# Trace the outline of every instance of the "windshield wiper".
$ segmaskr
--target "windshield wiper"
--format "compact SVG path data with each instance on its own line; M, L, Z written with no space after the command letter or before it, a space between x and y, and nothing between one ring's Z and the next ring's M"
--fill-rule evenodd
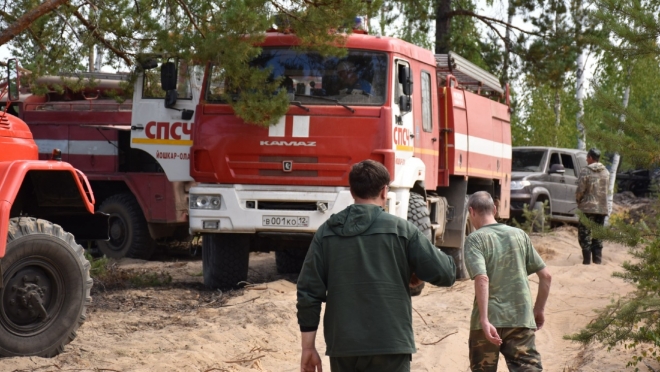
M319 96L308 95L302 94L295 94L296 97L305 97L318 99L328 101L330 101L347 109L353 113L355 112L355 110L349 106L340 102L336 99Z
M290 101L289 103L296 106L301 108L308 112L310 111L310 109L302 104L301 102L297 101Z

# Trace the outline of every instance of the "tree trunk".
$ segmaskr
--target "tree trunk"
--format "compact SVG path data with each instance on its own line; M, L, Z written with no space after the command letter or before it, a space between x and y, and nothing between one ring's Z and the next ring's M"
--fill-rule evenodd
M435 48L435 54L447 54L450 50L451 20L449 16L451 9L451 0L437 0L436 23Z
M4 30L0 32L0 45L3 45L7 43L17 36L31 25L35 21L42 16L51 12L62 5L68 2L68 0L46 0L41 4L30 10L10 25Z
M576 95L578 107L578 111L576 117L576 124L578 133L577 144L577 149L582 150L586 150L586 139L585 128L582 122L582 119L584 115L584 78L585 58L584 53L582 50L578 56L577 63Z
M620 160L620 156L618 152L615 153L612 160L610 176L608 188L607 205L608 210L608 214L605 219L605 226L609 226L609 218L612 212L613 202L613 194L616 181L616 176ZM628 67L627 76L628 80L628 84L624 92L623 100L622 104L624 111L627 107L629 102L630 92L630 80L632 69L632 64ZM625 113L622 113L619 118L620 123L623 124L626 119ZM619 129L619 133L623 134L623 130Z
M560 124L561 104L560 93L559 89L557 89L555 95L554 111L555 115L555 124L554 141L553 146L557 147L558 145L558 135L560 128Z

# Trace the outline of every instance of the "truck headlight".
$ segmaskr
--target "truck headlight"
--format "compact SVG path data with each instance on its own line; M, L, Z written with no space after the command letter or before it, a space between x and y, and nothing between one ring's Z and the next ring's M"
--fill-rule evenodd
M511 181L511 185L510 189L513 190L520 190L527 186L530 186L531 183L528 181L524 180L520 180L518 181Z
M189 205L190 209L209 209L216 210L220 209L221 204L221 200L220 196L212 195L206 195L190 194L189 199L190 200Z

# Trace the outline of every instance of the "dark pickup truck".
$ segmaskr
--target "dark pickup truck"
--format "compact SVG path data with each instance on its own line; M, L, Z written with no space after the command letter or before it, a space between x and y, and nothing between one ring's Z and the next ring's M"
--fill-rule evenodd
M578 177L582 168L587 166L586 157L587 153L581 150L549 147L512 147L511 203L511 214L513 218L522 216L524 205L527 204L529 209L542 210L544 201L548 201L548 209L545 211L550 221L559 222L578 223L577 204L575 198Z

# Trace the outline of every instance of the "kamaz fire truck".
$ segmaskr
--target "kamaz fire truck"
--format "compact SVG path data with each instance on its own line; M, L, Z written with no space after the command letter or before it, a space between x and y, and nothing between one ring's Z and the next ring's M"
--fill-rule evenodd
M53 148L61 149L63 159L86 173L97 198L98 210L110 215L110 240L97 242L101 253L113 258L130 257L147 259L151 256L158 240L188 241L188 190L191 185L188 154L192 139L192 110L199 101L201 72L198 79L181 69L181 79L177 81L179 95L177 105L186 110L183 116L177 111L166 109L163 104L164 92L161 88L160 78L147 69L140 74L132 100L117 100L123 93L122 81L128 78L125 74L95 73L40 77L35 83L50 88L45 94L22 94L12 107L13 112L29 125L39 149L40 159L48 159ZM131 128L139 134L131 144ZM142 63L148 68L152 60ZM135 127L131 123L143 123Z
M348 52L344 57L328 57L299 49L296 35L268 32L263 42L261 54L251 65L270 70L273 79L281 77L291 103L289 111L275 125L265 128L247 123L235 115L227 100L226 77L222 66L210 65L206 68L199 104L195 108L189 172L196 185L190 189L190 232L203 234L203 272L205 285L214 288L232 287L247 279L249 251L276 251L276 263L280 271L298 271L315 230L332 215L353 203L348 186L348 173L353 163L371 158L385 165L392 176L387 211L415 223L437 245L455 258L459 278L467 277L462 252L464 237L471 230L465 200L473 192L487 190L498 202L499 218L508 218L511 163L510 118L508 88L502 88L497 78L456 54L438 55L398 39L360 34L349 35L346 45ZM166 135L177 122L174 115L169 123L152 125L154 119L144 118L142 123L133 123L133 143L142 143L145 133ZM156 160L179 158L188 151L173 151L152 140L152 152L164 154ZM162 82L170 92L178 88L169 67ZM184 109L174 95L167 93L166 104L173 108Z

